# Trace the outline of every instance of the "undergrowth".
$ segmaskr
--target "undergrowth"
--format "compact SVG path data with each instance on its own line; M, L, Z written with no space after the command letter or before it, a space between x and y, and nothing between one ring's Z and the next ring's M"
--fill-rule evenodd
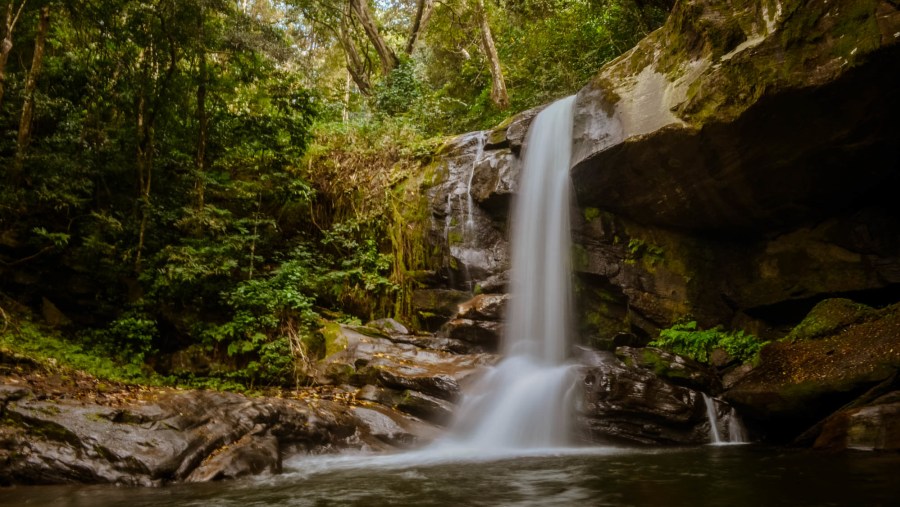
M65 338L57 332L26 319L8 316L5 326L0 331L0 347L3 351L28 358L49 369L68 368L82 371L99 379L125 383L136 383L152 385L161 385L166 383L164 379L143 363L142 357L135 356L130 361L110 356L96 346L89 345Z

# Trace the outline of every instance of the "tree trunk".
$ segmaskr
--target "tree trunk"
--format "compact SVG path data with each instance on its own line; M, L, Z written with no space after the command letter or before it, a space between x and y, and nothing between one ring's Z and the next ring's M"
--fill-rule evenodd
M196 99L197 103L198 137L196 157L196 177L195 186L197 201L197 209L202 210L205 204L205 161L208 133L208 117L206 108L208 72L206 50L203 39L203 17L202 12L198 22L200 38L199 73Z
M396 55L383 38L380 33L375 22L370 13L368 7L368 0L349 0L351 9L355 13L371 43L372 43L380 59L383 73L383 75L387 75L400 64Z
M135 255L135 272L141 272L142 251L145 241L145 235L149 216L150 196L152 177L152 132L148 123L147 112L147 102L143 90L138 101L137 124L137 132L138 138L136 160L139 179L139 206L140 222L138 234L138 243Z
M50 14L50 6L44 6L40 12L40 18L35 43L31 68L27 76L24 92L24 98L17 140L17 146L12 177L14 184L18 182L21 176L23 163L26 151L31 139L34 105L34 94L36 87L36 83L41 71L46 37L49 30Z
M150 71L145 50L141 50L138 57L138 66L143 72L137 101L136 116L136 167L138 175L138 201L140 221L138 232L138 242L135 254L135 272L140 272L141 268L142 256L150 210L150 196L152 180L152 159L153 141L152 116L149 111L146 89L146 84L150 79Z
M345 85L344 102L342 112L342 120L345 124L349 119L349 113L351 94L351 86L352 78L350 72L348 71L346 76Z
M478 18L482 39L482 44L483 50L488 61L492 80L491 99L495 106L502 110L509 106L509 100L501 67L484 6L483 0L475 0L476 13Z
M0 43L0 106L2 106L5 89L5 84L6 76L5 69L8 58L13 46L13 31L27 0L23 0L18 9L14 9L14 2L10 1L7 7L4 19L4 30L3 39Z
M411 55L420 36L424 31L433 12L434 4L434 0L418 0L417 5L417 10L409 35L406 47L406 54Z
M361 58L351 37L347 19L343 18L340 25L338 36L347 58L347 69L360 92L365 95L369 95L371 86L366 69L365 61Z

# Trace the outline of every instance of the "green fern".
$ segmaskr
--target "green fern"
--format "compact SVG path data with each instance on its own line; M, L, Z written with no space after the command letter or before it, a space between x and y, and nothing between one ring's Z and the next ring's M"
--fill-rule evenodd
M740 330L736 331L725 331L718 327L704 330L700 329L695 320L678 322L671 327L660 331L659 338L648 345L659 347L704 363L708 363L713 350L720 348L724 350L731 356L743 362L751 362L756 360L760 350L767 342L760 341L753 335Z

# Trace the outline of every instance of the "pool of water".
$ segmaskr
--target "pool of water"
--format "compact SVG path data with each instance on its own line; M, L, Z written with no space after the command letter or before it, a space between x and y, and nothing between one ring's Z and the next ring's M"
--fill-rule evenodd
M529 455L473 457L464 454L409 453L400 455L309 457L287 460L283 475L209 484L179 485L160 488L130 488L107 486L68 486L0 488L0 505L94 506L267 506L665 506L669 507L713 505L732 506L900 506L900 454L843 453L835 454L744 446L706 446L698 448L670 450L637 450L605 448L582 450L544 450Z

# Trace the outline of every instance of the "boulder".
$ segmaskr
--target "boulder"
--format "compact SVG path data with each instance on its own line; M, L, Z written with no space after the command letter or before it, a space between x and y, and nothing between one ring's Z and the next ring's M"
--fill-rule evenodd
M436 433L433 427L423 423L417 419L406 416L380 406L367 407L359 406L353 408L353 414L359 428L358 437L367 450L378 451L407 447L430 440L436 437Z
M785 339L792 340L801 340L814 339L836 334L842 329L859 322L868 317L877 314L871 308L848 299L838 298L824 300L815 306L799 325L795 327Z
M260 437L252 435L246 435L233 444L226 447L219 453L212 455L197 468L186 478L186 482L208 482L254 475L280 473L282 462L278 440L272 436Z
M637 348L622 346L615 349L615 355L627 366L641 369L651 372L655 375L672 383L711 394L718 394L722 389L721 381L714 370L694 360L653 347Z
M234 393L164 391L156 399L115 407L76 401L56 401L27 398L5 402L0 433L0 475L12 484L111 483L129 485L151 485L188 480L214 480L264 472L276 472L280 465L280 453L289 449L315 450L353 445L358 426L345 407L322 400L313 403L275 398L249 398Z
M439 330L439 335L467 345L465 352L494 352L498 350L503 330L503 316L509 298L509 294L480 294L470 300L459 305L457 314Z
M759 364L724 393L723 397L756 425L768 432L770 440L787 441L863 394L874 386L897 374L900 369L900 303L872 313L865 321L850 325L831 335L793 343L783 342L771 343L762 349Z
M333 323L327 333L327 342L341 345L328 348L330 354L320 362L319 370L325 372L319 379L320 383L342 384L346 383L359 387L370 384L402 391L410 390L445 400L455 400L459 393L460 383L480 367L491 362L493 357L486 354L457 354L441 350L429 349L376 336L371 336L361 333L358 328Z
M429 422L442 426L446 425L451 419L454 407L452 404L445 400L416 391L406 390L396 405L397 409L403 412L414 416Z
M503 324L495 321L474 320L462 318L454 318L443 326L439 332L442 336L468 344L466 351L471 352L495 352L498 350L502 332Z
M469 292L452 289L419 289L412 292L412 309L427 329L436 330L457 313L459 304L472 296Z
M408 329L404 325L393 319L389 318L384 318L373 321L366 324L366 327L374 328L379 330L388 335L409 335L410 333Z
M509 294L481 294L458 306L458 310L457 317L467 319L499 322L503 320L504 312L509 299Z
M600 443L660 444L668 445L705 443L709 441L709 427L704 400L700 392L670 383L646 370L627 365L608 352L585 354L585 366L580 367L579 374L582 393L576 404L577 419L585 440Z
M840 411L830 417L824 422L819 435L812 446L817 449L840 450L850 449L863 450L900 451L900 391L893 391L863 406Z

